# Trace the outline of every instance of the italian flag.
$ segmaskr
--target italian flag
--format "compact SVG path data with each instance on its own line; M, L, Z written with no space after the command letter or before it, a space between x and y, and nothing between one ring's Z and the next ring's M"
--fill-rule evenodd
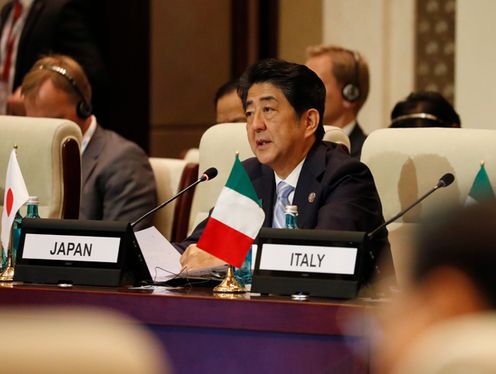
M484 161L482 161L478 172L475 178L471 188L465 202L465 206L473 205L474 204L493 199L496 198L488 175L485 169Z
M198 243L198 247L232 265L239 268L242 264L252 244L264 222L265 215L260 205L254 188L237 155L234 164L225 186L221 192Z

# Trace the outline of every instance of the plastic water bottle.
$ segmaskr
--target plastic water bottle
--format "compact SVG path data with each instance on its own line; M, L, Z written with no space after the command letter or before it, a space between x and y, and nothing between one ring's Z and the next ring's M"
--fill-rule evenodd
M297 224L298 208L296 205L287 205L285 208L285 225L287 229L296 229L298 228Z

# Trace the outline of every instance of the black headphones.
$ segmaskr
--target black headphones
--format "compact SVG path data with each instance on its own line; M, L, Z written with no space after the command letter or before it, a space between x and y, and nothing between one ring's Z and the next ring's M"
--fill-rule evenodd
M349 50L348 52L353 56L354 72L353 78L351 82L347 83L343 86L342 93L343 98L349 102L353 102L359 99L360 95L359 81L360 59L358 53L354 51Z
M442 120L438 117L432 114L428 113L413 113L409 114L401 115L395 118L391 121L390 127L400 127L402 126L397 124L407 120L414 119L429 120L434 122L444 127L453 127L453 125L447 122ZM405 126L408 127L412 127L410 126ZM459 127L459 124L455 124L458 125Z
M92 113L92 108L91 103L87 102L82 92L73 77L69 74L65 68L55 65L40 65L38 69L42 69L52 71L60 75L66 79L71 85L76 93L77 93L81 100L77 103L76 108L76 113L81 119L85 119L89 117Z

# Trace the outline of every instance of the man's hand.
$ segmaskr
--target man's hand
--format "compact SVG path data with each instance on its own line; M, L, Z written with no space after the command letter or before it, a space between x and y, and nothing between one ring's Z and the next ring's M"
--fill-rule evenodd
M184 270L194 270L202 268L209 267L220 266L225 264L225 262L199 248L196 244L190 244L186 249L180 259L180 262Z

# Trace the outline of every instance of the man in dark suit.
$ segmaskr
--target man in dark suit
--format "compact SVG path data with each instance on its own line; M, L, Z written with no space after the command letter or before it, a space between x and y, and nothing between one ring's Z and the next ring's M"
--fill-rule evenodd
M80 65L70 57L61 55L52 55L38 60L23 80L22 89L27 115L34 117L44 117L65 118L78 124L83 132L82 149L82 192L79 219L88 219L124 221L134 220L156 206L156 189L154 176L146 154L135 144L123 138L114 132L104 129L97 124L96 117L91 114L91 87ZM141 226L147 226L148 221Z
M275 212L280 201L279 191L289 185L288 194L285 198L290 204L298 206L298 227L308 229L325 229L363 231L371 231L384 222L381 205L371 173L366 166L350 156L338 145L322 141L324 131L322 119L325 103L325 88L318 76L306 66L272 59L262 61L250 67L241 78L238 92L245 108L247 119L247 133L250 146L256 157L245 161L244 166L262 203L265 214L264 226L278 227ZM195 245L205 227L203 222L185 242L177 244L178 248L185 251L181 260L182 264L191 268L213 265L218 261ZM369 243L375 259L380 258L392 270L392 261L386 230L384 230ZM365 280L370 280L374 274L374 262L370 257L363 274Z
M357 117L368 96L369 90L369 75L368 64L358 52L335 46L315 46L308 49L308 58L305 64L315 72L324 83L326 90L326 106L323 120L325 125L333 125L341 128L349 137L351 145L351 155L356 158L360 158L362 146L367 136L358 123Z
M82 65L90 81L94 92L93 99L95 111L101 120L104 110L104 105L100 104L106 94L106 76L103 60L96 42L96 38L92 20L92 2L85 0L34 0L30 3L22 1L24 9L27 13L22 26L16 49L11 86L11 92L16 91L20 86L25 75L39 58L50 53L57 53L70 56ZM9 1L2 9L0 15L0 29L2 35L8 34L15 1ZM18 92L10 100L15 114L23 114L15 112L19 107Z

